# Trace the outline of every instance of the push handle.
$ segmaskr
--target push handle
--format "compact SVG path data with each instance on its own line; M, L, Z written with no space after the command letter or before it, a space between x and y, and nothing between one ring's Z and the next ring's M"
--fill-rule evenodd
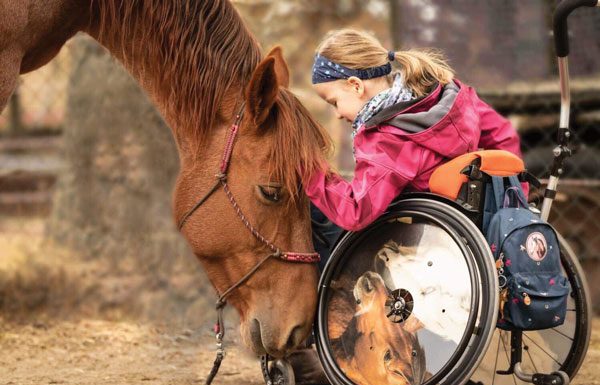
M556 51L558 57L566 57L569 53L569 45L568 32L567 19L571 12L580 7L586 6L587 7L592 7L599 6L600 0L562 0L558 5L554 13L553 20L554 39Z

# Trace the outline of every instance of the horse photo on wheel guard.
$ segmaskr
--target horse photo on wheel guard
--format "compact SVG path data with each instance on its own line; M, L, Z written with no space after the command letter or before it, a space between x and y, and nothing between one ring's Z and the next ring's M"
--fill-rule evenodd
M450 235L440 228L428 223L413 223L410 217L406 222L397 220L387 224L382 232L372 235L349 254L330 286L332 293L328 302L327 324L332 353L337 365L350 380L358 385L379 384L422 384L434 376L453 355L465 332L464 327L469 317L471 297L469 275L460 249Z
M405 385L421 384L425 378L425 354L417 336L415 332L423 326L415 317L410 317L404 325L388 322L385 312L385 303L388 298L388 291L380 275L373 272L367 272L357 280L354 290L354 297L356 302L355 313L348 327L339 339L334 340L334 347L340 354L338 362L349 378L358 384L392 384Z

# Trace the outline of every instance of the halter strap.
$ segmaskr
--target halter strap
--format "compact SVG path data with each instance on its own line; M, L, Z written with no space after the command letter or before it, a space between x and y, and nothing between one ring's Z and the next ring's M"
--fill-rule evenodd
M220 170L222 175L226 175L227 173L231 158L234 143L242 120L244 104L242 104L242 108L238 114L237 114L234 122L230 129L222 159Z
M243 111L245 104L242 104L240 111L236 116L235 120L229 131L224 152L221 160L220 171L216 176L217 179L211 188L195 205L184 214L178 224L178 230L181 231L187 221L198 208L211 196L226 179L228 169L230 162L234 144L243 115Z
M178 225L178 229L181 231L188 220L197 210L218 188L220 184L240 219L255 238L264 244L273 252L274 256L285 261L301 263L316 263L320 261L320 255L316 253L283 252L259 232L250 222L244 214L228 186L227 179L227 174L235 142L243 116L244 105L243 103L240 112L237 114L234 122L229 130L222 158L219 172L215 177L217 179L209 191L191 208L184 214Z

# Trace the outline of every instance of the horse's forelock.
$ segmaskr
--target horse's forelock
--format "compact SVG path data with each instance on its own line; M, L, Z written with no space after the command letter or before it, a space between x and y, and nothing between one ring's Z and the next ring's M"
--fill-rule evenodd
M282 184L291 195L290 204L296 204L300 202L301 187L298 173L301 169L305 171L305 175L309 175L317 170L326 171L327 159L331 153L333 145L330 136L324 128L318 124L308 111L292 93L285 89L281 89L276 102L274 137L271 149L272 161L269 170L272 179Z

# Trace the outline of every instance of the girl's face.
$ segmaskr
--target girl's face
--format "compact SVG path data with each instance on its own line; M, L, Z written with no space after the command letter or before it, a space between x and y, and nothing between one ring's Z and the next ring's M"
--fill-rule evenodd
M334 107L338 119L344 119L349 122L353 122L362 108L371 98L389 87L385 78L378 79L362 80L356 77L350 77L352 78L339 80L313 85L314 89L320 97Z
M331 82L321 83L314 85L315 90L321 98L334 107L337 119L344 119L350 122L353 122L361 109L367 101L363 99L364 91L364 84L359 78L352 78L352 84L349 79L336 80Z

